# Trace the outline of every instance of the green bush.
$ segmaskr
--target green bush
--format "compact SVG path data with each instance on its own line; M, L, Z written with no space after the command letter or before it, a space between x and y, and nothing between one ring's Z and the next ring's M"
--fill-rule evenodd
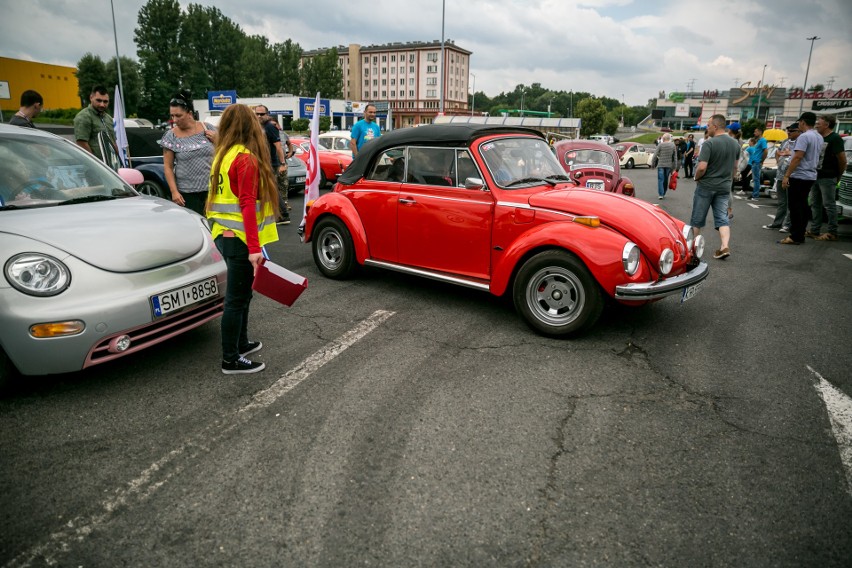
M309 124L309 119L299 118L301 119L296 119L291 122L291 130L298 132L303 132L308 130Z

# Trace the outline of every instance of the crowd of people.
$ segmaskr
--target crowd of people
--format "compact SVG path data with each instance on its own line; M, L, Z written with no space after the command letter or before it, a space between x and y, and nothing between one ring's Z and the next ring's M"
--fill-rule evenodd
M772 224L763 225L764 229L776 229L789 235L777 242L783 245L800 245L808 238L820 241L837 241L838 217L835 203L836 187L847 165L843 139L835 132L836 120L833 115L816 116L813 112L805 112L786 129L788 137L776 151L777 171L774 189L778 202ZM751 171L751 193L741 189L738 193L751 201L759 201L763 165L768 153L767 143L761 127L755 129L744 149L741 144L741 128L737 122L728 124L724 115L714 115L708 123L704 137L695 143L691 133L679 148L666 133L655 150L652 162L658 172L658 199L664 199L669 186L668 177L683 165L686 176L696 181L690 224L698 235L705 225L708 212L712 209L714 227L720 234L720 246L713 255L717 260L730 257L730 221L733 217L732 201L734 184L743 180L745 171ZM695 168L693 177L687 165L695 155Z

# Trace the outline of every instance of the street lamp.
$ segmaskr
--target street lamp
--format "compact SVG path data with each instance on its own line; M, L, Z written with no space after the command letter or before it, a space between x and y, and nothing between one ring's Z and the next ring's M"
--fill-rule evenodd
M524 115L524 105L525 91L525 87L523 87L522 90L522 96L521 103L520 116L523 117Z
M760 118L759 114L760 112L760 108L761 104L763 87L763 83L765 75L765 71L767 66L766 63L763 67L763 70L761 80L758 86L758 102L755 117L758 121Z
M473 116L475 108L475 84L476 76L475 74L471 72L470 74L473 78L473 91L471 109L471 116Z
M570 101L569 114L569 118L573 118L573 91L570 91Z
M622 100L621 119L621 124L623 128L625 124L624 121L624 113L625 103L624 94L622 94Z
M822 38L816 36L812 36L814 37L807 38L811 43L808 61L804 83L802 89L803 90L802 97L800 101L800 105L799 114L801 114L803 108L804 98L806 90L810 64L811 62L811 57L813 49L814 41Z

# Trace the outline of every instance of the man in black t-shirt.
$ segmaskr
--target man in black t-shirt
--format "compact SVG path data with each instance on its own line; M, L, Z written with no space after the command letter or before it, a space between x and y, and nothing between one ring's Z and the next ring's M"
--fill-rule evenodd
M42 109L43 103L43 98L37 91L31 90L27 90L22 93L20 100L20 109L10 120L9 124L24 127L35 128L32 119L38 116Z
M276 221L280 224L290 224L288 194L289 185L286 159L293 155L293 150L287 135L280 132L276 122L269 114L266 106L260 105L255 108L255 113L261 124L269 144L272 169L276 176L279 195L279 205L281 217ZM286 142L286 150L283 148Z
M810 193L812 220L808 235L819 241L836 241L838 229L836 202L836 188L841 175L845 171L847 164L843 140L838 134L833 131L836 124L836 118L832 115L822 115L817 118L815 128L823 138L822 150L817 168L817 179L811 189ZM822 233L823 220L827 226L827 232ZM825 211L827 219L823 219L823 210Z

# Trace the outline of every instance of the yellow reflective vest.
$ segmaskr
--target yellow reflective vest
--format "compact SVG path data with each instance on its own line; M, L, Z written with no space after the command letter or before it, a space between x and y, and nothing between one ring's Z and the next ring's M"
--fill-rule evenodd
M235 145L228 150L221 160L219 179L215 189L211 187L213 191L213 197L207 212L207 218L212 221L212 235L214 239L220 235L226 230L230 230L246 244L246 235L244 222L238 196L232 191L228 173L234 161L240 153L251 153L244 145ZM261 211L261 203L258 199L256 203L256 218L260 246L279 240L278 236L273 207L267 202ZM211 171L210 186L214 182Z

